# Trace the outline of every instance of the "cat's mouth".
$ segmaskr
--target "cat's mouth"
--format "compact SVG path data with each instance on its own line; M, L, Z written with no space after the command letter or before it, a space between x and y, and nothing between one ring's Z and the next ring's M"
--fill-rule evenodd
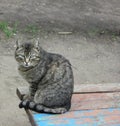
M26 65L23 66L26 68L32 67L30 66L26 64Z
M33 68L33 66L25 65L21 65L20 67L19 65L19 70L21 71L25 71L24 72L29 70Z

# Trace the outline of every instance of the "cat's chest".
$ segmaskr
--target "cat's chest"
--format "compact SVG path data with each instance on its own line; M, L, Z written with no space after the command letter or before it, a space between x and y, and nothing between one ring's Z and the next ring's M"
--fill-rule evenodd
M30 83L34 82L38 82L42 76L43 72L44 74L44 69L33 69L25 72L19 71L21 75L22 75L24 79L28 81Z

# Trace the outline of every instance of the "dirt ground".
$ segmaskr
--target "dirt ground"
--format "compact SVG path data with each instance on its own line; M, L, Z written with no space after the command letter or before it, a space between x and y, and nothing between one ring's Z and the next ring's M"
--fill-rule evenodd
M73 67L74 74L75 80L75 88L81 84L92 84L105 83L109 85L108 83L120 83L120 30L120 1L116 0L63 0L61 3L61 0L24 0L0 0L0 21L8 21L12 27L15 22L19 22L18 31L14 36L8 39L5 36L1 31L0 34L0 86L0 126L30 126L26 113L18 108L19 100L16 95L16 88L27 84L20 76L17 71L17 64L14 58L15 42L18 38L19 41L31 41L35 39L39 40L42 47L48 51L62 54L69 59ZM30 34L22 32L22 31L28 24L37 26L41 31L34 36ZM68 35L61 32L70 32Z

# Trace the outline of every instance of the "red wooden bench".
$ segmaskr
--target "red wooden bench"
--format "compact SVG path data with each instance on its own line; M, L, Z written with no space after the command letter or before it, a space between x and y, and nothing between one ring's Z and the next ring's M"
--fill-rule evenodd
M120 84L90 84L86 85L79 85L75 87L75 91L72 97L72 105L70 111L64 114L52 114L36 113L27 109L25 110L27 114L32 125L33 126L108 126L106 125L115 126L120 126ZM17 93L18 97L22 100L23 95L28 91L28 88L22 87L17 89Z

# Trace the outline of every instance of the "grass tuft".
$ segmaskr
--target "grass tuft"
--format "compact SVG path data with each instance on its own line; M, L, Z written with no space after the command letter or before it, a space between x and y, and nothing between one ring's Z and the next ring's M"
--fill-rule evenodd
M17 31L17 27L18 23L15 23L13 27L14 28L10 28L8 23L6 22L0 22L0 29L6 36L8 38L12 37Z
M15 22L10 28L10 26L8 22L2 21L4 22L0 22L0 31L4 33L7 38L10 38L11 37L19 31L20 31L19 29L18 31L18 26L19 22ZM40 30L39 31L39 27L36 26L31 24L29 24L23 29L22 30L25 34L26 33L30 34L33 38L34 37L38 34Z
M23 30L27 33L31 33L29 34L36 35L37 34L39 30L37 26L33 25L27 25L25 29Z

